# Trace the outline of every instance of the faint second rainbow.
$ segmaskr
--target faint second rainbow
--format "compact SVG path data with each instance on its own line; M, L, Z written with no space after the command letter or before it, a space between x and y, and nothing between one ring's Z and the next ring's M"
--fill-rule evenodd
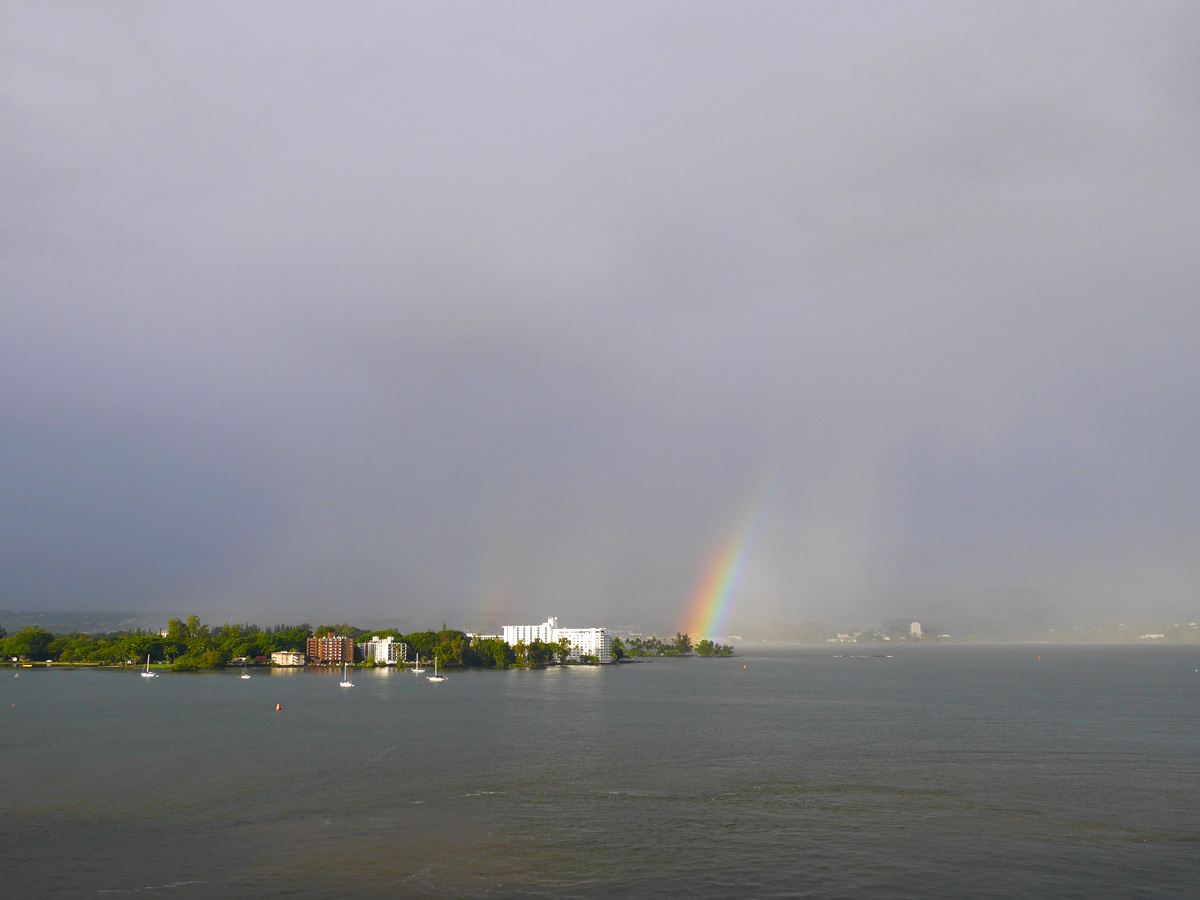
M745 505L730 539L710 559L706 565L704 574L691 602L684 632L692 636L694 640L722 636L728 612L736 595L736 589L767 505L767 493L765 479Z

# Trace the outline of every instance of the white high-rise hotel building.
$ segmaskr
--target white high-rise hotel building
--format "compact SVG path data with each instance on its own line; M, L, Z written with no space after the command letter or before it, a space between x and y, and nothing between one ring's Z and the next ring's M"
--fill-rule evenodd
M527 646L533 639L545 643L557 643L565 638L570 642L572 649L569 658L578 659L584 656L596 656L601 664L612 663L611 639L605 627L588 628L559 628L557 617L549 617L546 622L539 625L505 625L502 630L502 639L511 646L523 641Z

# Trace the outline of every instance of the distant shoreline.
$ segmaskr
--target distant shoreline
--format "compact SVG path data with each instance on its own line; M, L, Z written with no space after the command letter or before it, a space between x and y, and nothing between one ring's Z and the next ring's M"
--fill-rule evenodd
M778 648L801 648L830 651L831 656L859 656L874 657L884 655L873 651L885 649L925 647L1034 648L1061 649L1084 648L1186 648L1199 646L1193 642L1161 640L1135 641L1067 641L1057 642L1035 641L947 641L929 642L911 641L881 646L877 644L858 645L783 641L746 641L741 647ZM576 663L530 666L487 667L477 666L451 666L448 670L461 672L469 670L494 671L545 670L563 668L612 668L661 660L736 659L737 654L721 657L704 657L691 655L625 657L607 665ZM93 662L57 662L52 660L20 661L1 659L0 669L76 670L135 671L143 667L136 664L116 664ZM151 663L151 670L176 674L189 674L238 671L248 668L257 671L315 671L337 673L339 666L315 664L296 666L282 666L272 664L243 666L235 664L209 668L173 670L170 663ZM411 670L411 664L380 666L352 664L357 671L383 670L402 671Z

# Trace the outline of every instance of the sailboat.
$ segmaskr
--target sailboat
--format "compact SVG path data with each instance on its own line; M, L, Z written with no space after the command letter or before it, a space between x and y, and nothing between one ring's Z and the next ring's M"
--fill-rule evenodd
M413 671L414 675L418 675L424 673L426 670L420 667L419 652L416 656L416 662Z
M427 676L427 680L435 683L444 682L446 678L437 674L437 665L438 661L435 655L435 674L431 676Z
M354 687L353 682L349 680L348 671L348 662L344 662L343 680L339 683L341 687Z
M252 677L246 672L246 661L243 664L243 671L239 677L244 680L249 679Z
M154 678L158 677L157 673L151 672L150 669L150 656L148 653L147 657L145 670L140 673L141 677L150 678Z

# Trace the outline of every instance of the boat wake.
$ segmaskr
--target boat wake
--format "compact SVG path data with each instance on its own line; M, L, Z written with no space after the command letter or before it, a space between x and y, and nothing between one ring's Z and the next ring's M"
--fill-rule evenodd
M207 883L201 880L188 880L171 882L160 885L145 886L140 888L122 889L99 889L96 893L103 894L125 894L136 893L144 891L154 891L201 884Z

